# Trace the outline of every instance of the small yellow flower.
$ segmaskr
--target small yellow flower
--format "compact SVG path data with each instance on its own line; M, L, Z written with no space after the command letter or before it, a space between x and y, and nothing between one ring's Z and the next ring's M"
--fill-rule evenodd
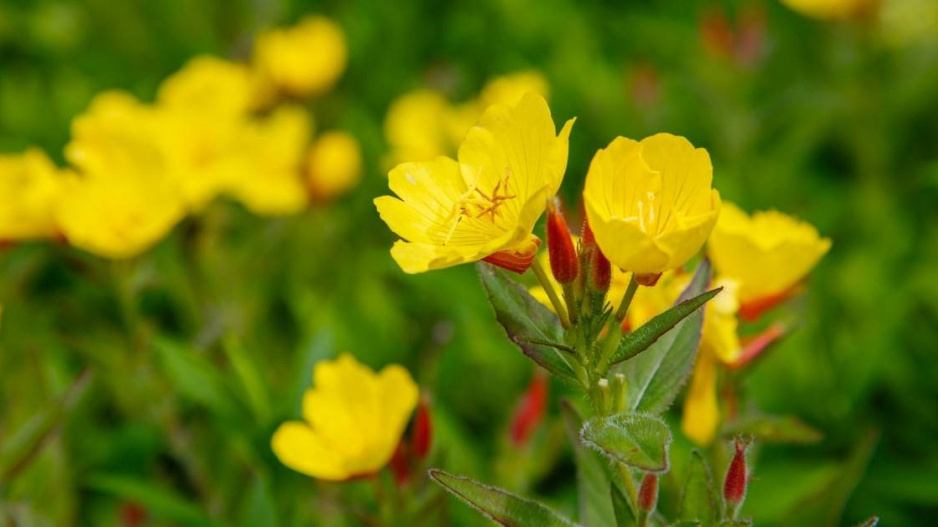
M518 103L525 94L529 92L535 93L549 100L549 85L545 77L539 72L535 70L527 70L496 77L488 81L480 92L479 101L482 109L497 104L512 106Z
M362 158L361 149L357 140L350 134L339 131L323 133L314 143L309 152L307 159L307 180L314 199L322 201L328 201L338 197L356 186L361 178L362 168Z
M446 121L449 110L449 103L443 95L435 91L422 89L404 94L393 101L385 118L384 131L391 153L391 165L407 161L414 162L431 161L439 156L448 155L455 146L447 134ZM472 117L473 123L478 115L474 113Z
M262 94L261 79L245 65L210 56L200 56L190 60L183 68L163 81L158 91L157 104L170 109L204 115L209 115L214 118L223 117L241 116L258 107Z
M785 293L803 279L830 248L831 240L821 237L813 226L776 211L758 212L750 216L731 203L726 203L708 243L708 251L719 274L739 282L739 300L744 303Z
M345 69L347 60L347 53L345 36L340 26L328 18L320 16L313 16L305 18L293 27L272 29L262 33L255 39L254 60L256 66L272 83L283 91L294 96L308 96L321 94L329 90L336 82Z
M375 204L382 218L403 240L396 242L391 251L392 256L405 272L417 273L495 257L507 259L517 263L517 268L526 268L535 254L539 241L532 233L534 225L560 186L567 163L568 138L574 120L568 121L558 135L545 99L535 94L527 94L515 107L497 105L488 109L463 142L459 151L459 162L443 156L431 162L403 163L389 173L389 186L398 197L384 196L376 199Z
M651 275L680 267L700 249L712 229L720 210L720 194L711 188L712 168L708 153L703 149L696 149L686 139L668 134L657 134L639 142L619 137L595 155L588 171L584 192L586 212L597 243L611 262L624 270Z
M845 19L860 16L873 11L877 8L880 0L781 0L783 4L805 16L824 20Z
M0 155L0 241L11 241L55 237L58 231L54 218L54 206L61 191L63 174L48 157L45 153L38 149L32 148L21 154Z
M294 470L319 479L337 481L375 473L388 463L418 402L418 388L407 371L399 365L390 365L378 373L359 363L350 355L344 354L334 361L321 361L316 365L313 376L314 388L308 389L303 398L303 422L293 421L282 424L272 437L272 449L281 462Z

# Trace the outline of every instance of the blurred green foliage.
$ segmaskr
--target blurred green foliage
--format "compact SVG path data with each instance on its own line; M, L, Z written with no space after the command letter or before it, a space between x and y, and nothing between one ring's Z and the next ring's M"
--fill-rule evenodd
M289 219L264 220L224 202L187 221L153 251L131 262L109 263L54 244L30 244L4 249L0 258L0 302L4 306L0 347L0 518L13 525L127 525L137 505L146 510L147 525L343 525L339 486L316 483L279 465L267 446L275 425L295 415L314 361L347 349L372 366L402 362L433 395L438 442L446 469L544 497L561 511L573 509L572 466L556 399L568 389L554 383L549 423L520 455L505 440L509 417L533 368L503 337L470 266L416 276L404 276L386 254L393 237L377 218L370 200L384 192L382 120L390 100L411 88L433 85L457 99L468 97L493 75L534 67L549 77L555 120L576 116L564 193L573 205L590 157L616 135L642 137L661 130L686 136L713 155L715 187L746 209L777 208L813 222L835 245L813 274L807 297L790 309L805 323L751 372L745 386L766 411L798 415L825 435L816 446L760 447L749 500L743 509L761 525L844 525L879 513L885 525L930 525L938 521L938 273L938 39L889 48L872 22L821 22L803 18L773 1L691 2L576 2L572 0L382 1L197 0L131 1L4 0L0 5L0 151L15 152L36 144L60 160L71 120L101 90L121 87L149 101L160 81L197 53L245 58L256 30L318 11L338 19L348 34L351 64L337 90L315 104L317 123L351 130L362 141L369 173L353 196ZM754 8L764 13L764 39L753 59L724 53L703 37L714 17L726 16L732 32ZM480 520L458 503L444 503L455 525L476 525ZM688 444L677 441L674 459L687 460ZM351 483L350 493L368 495L366 483Z

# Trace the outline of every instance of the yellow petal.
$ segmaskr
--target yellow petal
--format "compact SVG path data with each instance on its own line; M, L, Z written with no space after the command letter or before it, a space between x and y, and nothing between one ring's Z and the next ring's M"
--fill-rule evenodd
M296 96L318 95L325 92L333 86L345 69L347 58L347 51L344 32L341 27L328 18L320 16L313 16L305 18L294 27L269 30L259 35L255 41L254 60L256 65L270 80L282 90Z
M58 230L54 216L54 208L65 180L65 173L57 168L43 151L33 148L21 154L0 155L0 241L19 240L54 237Z
M361 178L362 168L361 149L357 140L350 134L338 131L333 131L320 135L309 151L307 163L307 179L314 197L318 200L332 200L347 192L356 186Z
M345 466L344 461L338 454L322 441L322 438L307 425L299 422L288 422L281 425L274 434L271 442L272 450L281 462L292 469L310 476L321 479L335 481L340 481L356 475Z
M709 445L712 441L719 425L720 414L716 395L717 365L714 357L707 353L700 353L695 366L690 386L684 406L682 418L682 429L687 436L698 445L703 446Z

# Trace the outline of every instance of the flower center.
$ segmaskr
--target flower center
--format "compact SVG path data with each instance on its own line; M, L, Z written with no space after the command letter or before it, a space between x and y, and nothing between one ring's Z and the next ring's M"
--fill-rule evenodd
M498 181L489 193L484 192L475 183L464 193L458 198L454 208L455 217L452 225L443 243L444 246L449 242L455 231L464 218L482 219L487 218L494 225L502 204L506 201L518 197L510 193L509 186L511 173L510 168L506 166L504 178Z

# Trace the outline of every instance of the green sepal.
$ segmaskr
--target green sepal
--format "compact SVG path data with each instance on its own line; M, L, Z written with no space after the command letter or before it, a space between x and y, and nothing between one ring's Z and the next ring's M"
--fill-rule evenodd
M669 428L661 418L647 414L623 413L605 417L598 417L588 420L581 430L580 434L582 442L613 460L638 469L654 472L662 472L668 469L668 451L672 438Z

